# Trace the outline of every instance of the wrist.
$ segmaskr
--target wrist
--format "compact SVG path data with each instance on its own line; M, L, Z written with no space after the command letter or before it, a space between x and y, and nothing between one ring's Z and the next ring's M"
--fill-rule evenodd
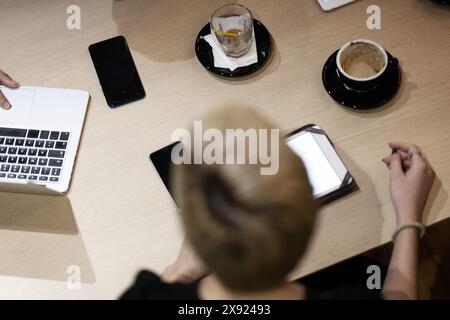
M416 222L421 223L422 221L421 217L421 213L416 210L411 210L407 209L405 210L397 211L397 225L405 224L406 223L414 223Z
M395 242L396 238L401 235L408 237L405 239L411 239L410 235L411 236L416 236L422 238L425 236L426 230L425 226L421 223L417 222L408 222L410 223L399 224L397 228L395 230L392 235L392 241Z

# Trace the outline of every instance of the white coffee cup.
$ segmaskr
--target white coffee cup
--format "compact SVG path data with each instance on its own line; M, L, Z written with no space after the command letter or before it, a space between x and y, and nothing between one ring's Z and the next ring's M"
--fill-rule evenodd
M357 39L344 44L337 53L336 63L339 73L344 83L352 88L361 90L368 89L377 85L379 79L386 71L388 64L388 56L386 50L380 45L372 40L364 39Z

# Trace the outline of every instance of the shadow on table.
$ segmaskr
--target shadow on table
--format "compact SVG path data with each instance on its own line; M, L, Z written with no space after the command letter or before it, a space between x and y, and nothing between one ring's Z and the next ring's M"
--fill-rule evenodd
M147 56L154 61L168 63L176 61L183 61L193 58L195 54L195 41L199 31L208 23L211 13L223 4L227 3L230 1L218 0L213 0L205 1L201 0L179 1L153 0L114 0L112 8L112 16L118 28L118 34L124 35L128 41L131 48Z
M0 228L3 229L62 234L77 234L78 230L71 205L70 201L67 197L59 196L52 196L10 193L0 193Z
M435 181L434 182L424 210L423 220L428 224L433 223L437 220L438 216L444 205L448 199L448 192L445 190L439 177L435 177Z
M78 268L80 269L80 278L82 283L90 283L95 282L95 276L82 238L77 226L70 201L67 197L34 195L13 193L0 193L0 243L0 275L13 276L66 281L70 275L68 271Z
M336 207L336 211L345 210L338 207L349 208L348 202L352 202L351 207L356 209L359 208L361 209L359 213L364 216L365 219L371 221L371 228L378 231L375 242L381 242L383 223L384 218L382 214L382 204L378 198L375 187L371 179L342 149L337 146L335 146L336 151L344 163L355 180L358 186L356 190L343 197L336 200L324 206L325 207L332 206ZM354 232L355 226L350 223L348 227L348 232ZM356 213L353 212L344 212L350 216L350 217ZM386 182L386 187L388 187L388 182Z

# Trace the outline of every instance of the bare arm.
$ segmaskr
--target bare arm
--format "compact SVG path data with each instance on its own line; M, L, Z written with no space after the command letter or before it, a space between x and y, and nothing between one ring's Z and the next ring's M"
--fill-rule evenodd
M413 229L406 229L399 233L396 239L386 279L383 288L383 297L388 300L399 299L417 299L418 295L418 272L417 268L418 260L418 231Z
M393 143L389 146L395 150L391 157L387 157L383 160L390 169L390 186L392 202L396 211L397 217L397 225L401 225L413 222L421 222L424 208L434 180L434 173L426 160L418 151L416 146L410 144L398 143ZM386 278L383 289L383 295L385 299L418 299L418 256L419 234L417 229L408 228L399 232L395 240L394 247Z
M189 283L194 282L204 277L208 273L206 268L192 248L188 241L185 239L183 243L178 256L175 262L166 268L161 277L164 282L171 283L177 282L182 283Z

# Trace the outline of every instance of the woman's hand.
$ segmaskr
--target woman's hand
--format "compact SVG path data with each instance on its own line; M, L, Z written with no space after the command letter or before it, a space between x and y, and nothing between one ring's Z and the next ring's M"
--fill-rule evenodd
M0 70L0 85L3 85L9 88L15 88L19 87L19 84L15 81L9 77L10 76ZM0 107L6 110L10 109L11 108L11 104L0 90Z
M197 256L190 245L185 238L183 243L178 256L175 262L171 265L166 268L161 277L164 282L171 283L177 282L180 283L190 283L198 280L204 277L208 273L206 268Z
M406 143L396 142L388 144L393 150L392 155L386 157L382 160L390 169L390 187L391 199L397 215L397 223L400 224L412 222L422 222L422 216L424 208L434 180L434 173L426 159L420 153L415 145Z

